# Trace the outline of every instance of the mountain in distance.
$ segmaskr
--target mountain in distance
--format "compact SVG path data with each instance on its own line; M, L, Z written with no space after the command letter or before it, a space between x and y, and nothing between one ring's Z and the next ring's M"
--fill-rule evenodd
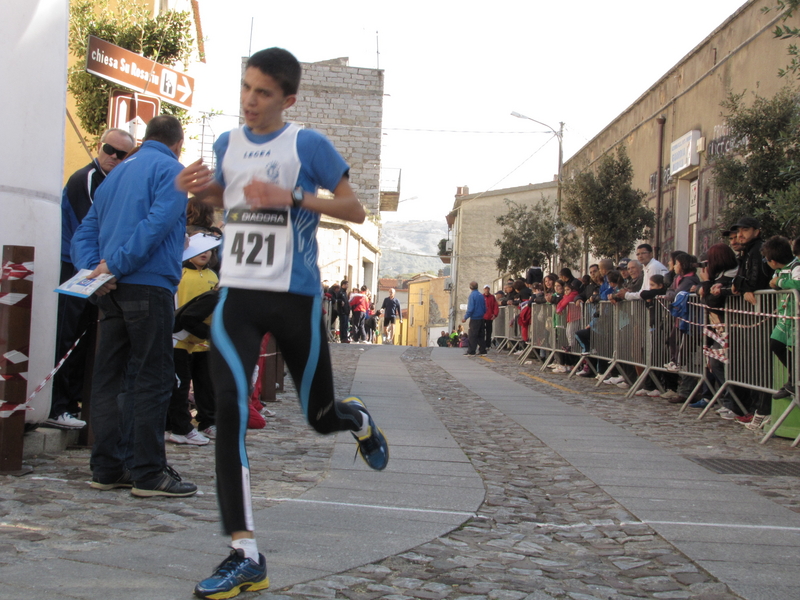
M400 222L384 222L381 233L381 257L379 271L379 277L389 277L407 274L430 273L436 275L440 270L449 269L449 265L445 265L438 257L438 245L440 240L447 237L447 225L443 220L431 221L416 220Z

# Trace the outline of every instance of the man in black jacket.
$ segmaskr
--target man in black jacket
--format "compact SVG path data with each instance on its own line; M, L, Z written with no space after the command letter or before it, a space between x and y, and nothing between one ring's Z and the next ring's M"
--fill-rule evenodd
M346 280L342 280L340 286L336 299L337 312L338 312L340 328L340 343L350 343L349 336L349 322L351 307L350 309L348 287L350 283Z
M134 147L134 139L128 132L120 129L108 129L101 136L96 156L91 163L75 172L68 180L62 194L61 206L62 214L61 274L59 283L63 283L77 273L70 256L72 237L92 205L95 192L108 173L116 167ZM73 352L55 376L53 383L51 410L45 425L62 429L82 429L87 423L76 417L82 397L89 344L85 339ZM55 362L59 362L82 333L97 321L97 310L96 305L83 299L59 294L58 300L56 352Z
M759 221L752 217L742 217L730 230L737 232L737 240L741 250L738 258L739 264L739 269L733 283L734 292L742 295L746 301L753 305L756 304L754 291L769 289L769 283L774 272L763 260L761 249L763 242L761 234Z

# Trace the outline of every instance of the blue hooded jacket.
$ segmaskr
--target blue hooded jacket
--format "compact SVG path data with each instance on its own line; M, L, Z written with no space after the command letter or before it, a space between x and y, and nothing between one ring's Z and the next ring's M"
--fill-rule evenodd
M93 205L77 230L72 240L71 257L76 268L94 269L104 258L110 272L122 283L164 287L174 292L180 280L185 230L187 195L175 189L175 179L183 167L169 148L163 143L150 140L144 142L138 151L116 167L97 190Z

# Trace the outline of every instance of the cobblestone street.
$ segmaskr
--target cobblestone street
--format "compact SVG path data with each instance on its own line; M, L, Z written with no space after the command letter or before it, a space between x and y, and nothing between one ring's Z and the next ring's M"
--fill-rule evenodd
M290 585L274 574L270 591L242 596L269 599L300 598L498 600L649 598L789 598L773 591L759 595L759 577L735 591L640 518L610 494L614 484L598 484L565 456L493 403L494 397L462 382L450 365L466 364L476 381L492 376L521 391L521 402L530 394L533 407L542 396L594 417L662 450L693 460L715 458L798 462L789 440L775 438L763 446L740 424L710 416L701 421L661 399L623 399L624 391L611 386L594 387L595 381L538 371L535 365L520 366L514 357L492 352L487 358L463 358L460 351L336 344L332 347L337 393L345 397L354 385L381 388L382 371L365 378L358 370L359 362L400 359L394 368L408 376L484 484L484 502L457 528L400 552L323 577L300 578ZM59 598L96 598L80 569L98 549L170 539L174 556L194 551L204 532L218 533L213 477L213 447L167 447L170 463L186 478L197 483L202 493L191 499L140 500L122 491L98 492L89 488L88 449L71 449L61 455L37 457L33 475L1 478L0 506L0 598L42 598L36 575L59 561L73 565L69 571L58 568L51 576L63 579ZM306 427L290 388L271 407L277 414L263 430L248 433L255 510L266 510L308 493L326 479L343 437L316 435ZM780 510L800 513L800 478L750 475L714 475L760 496ZM774 569L795 573L799 543L796 538L783 557L775 557ZM749 554L741 557L742 568L767 573L771 568ZM567 446L583 447L585 431L576 426L570 433ZM185 594L155 593L149 597L190 598L191 584L181 581ZM220 554L220 536L207 537L206 554ZM381 425L381 411L373 413L392 444L392 425ZM259 533L260 547L270 546L269 528ZM180 571L180 580L199 579L204 573L191 573ZM745 514L729 527L746 527L750 520ZM799 537L797 528L787 523L785 535ZM146 566L134 567L145 579L151 570ZM753 545L761 544L760 531L753 535ZM408 448L393 447L397 458ZM728 529L717 528L721 542ZM121 589L118 597L148 597L125 594ZM370 480L380 487L380 474ZM424 458L436 463L435 454Z

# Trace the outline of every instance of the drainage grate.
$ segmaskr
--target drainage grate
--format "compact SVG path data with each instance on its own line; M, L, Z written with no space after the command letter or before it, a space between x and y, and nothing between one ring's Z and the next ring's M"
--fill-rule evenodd
M689 457L690 460L716 473L723 474L749 475L764 476L768 477L777 476L800 477L800 462L771 461L763 460L747 460Z

